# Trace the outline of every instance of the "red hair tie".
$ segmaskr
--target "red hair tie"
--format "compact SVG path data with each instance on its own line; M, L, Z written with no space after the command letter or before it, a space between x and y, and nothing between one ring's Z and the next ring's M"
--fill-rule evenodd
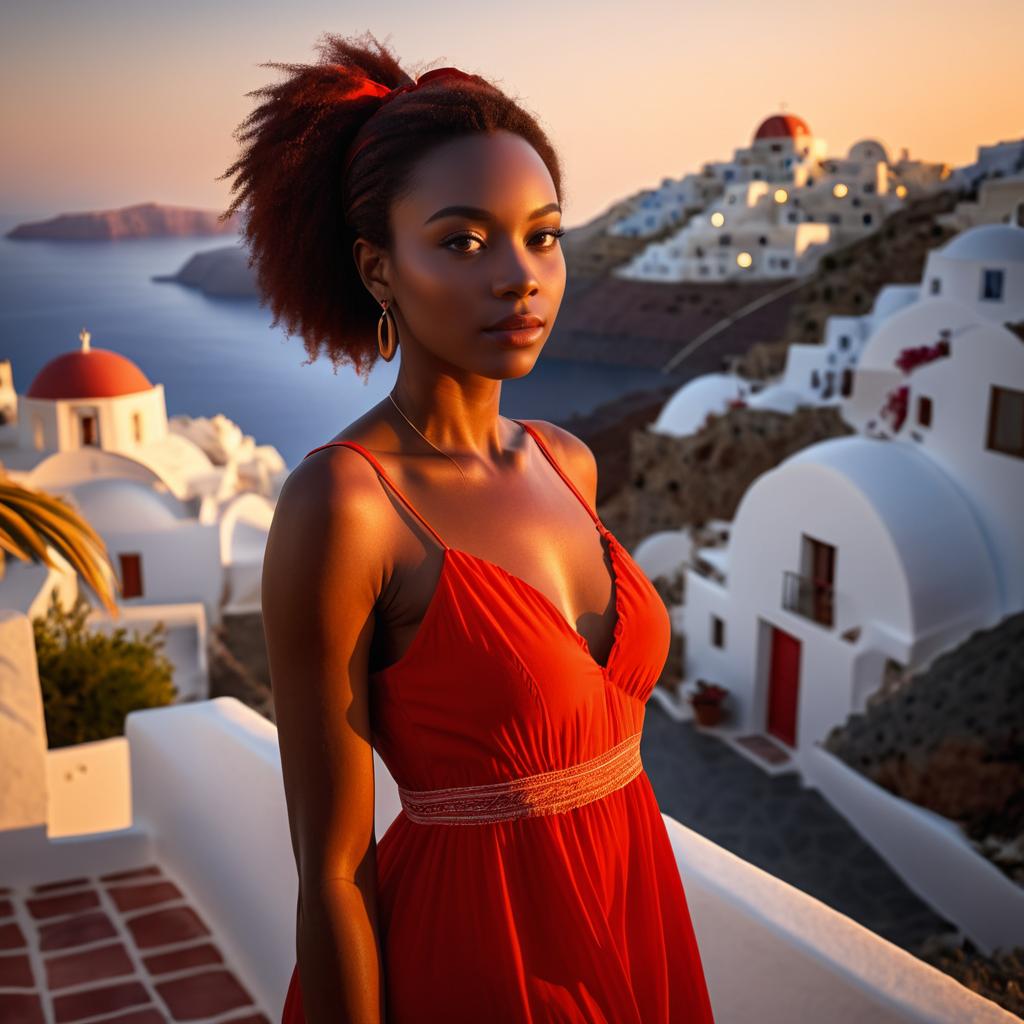
M347 101L365 96L382 97L381 106L398 95L415 89L436 79L448 77L466 81L475 81L474 77L454 67L448 66L427 71L414 82L391 88L364 76L359 77L359 84L344 96ZM346 160L343 173L347 172L356 155L375 138L375 134L371 132L350 150Z

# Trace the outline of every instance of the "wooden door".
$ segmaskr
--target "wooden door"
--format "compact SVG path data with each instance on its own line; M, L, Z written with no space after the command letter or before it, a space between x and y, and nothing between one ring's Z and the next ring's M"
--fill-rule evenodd
M796 726L798 710L800 655L801 644L798 639L778 628L773 626L771 640L767 725L767 731L791 746L796 746Z

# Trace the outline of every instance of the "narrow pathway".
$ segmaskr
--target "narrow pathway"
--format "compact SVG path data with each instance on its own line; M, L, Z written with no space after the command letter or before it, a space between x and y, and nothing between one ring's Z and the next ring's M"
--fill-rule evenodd
M674 721L655 700L647 708L641 754L662 810L712 841L814 897L917 956L918 944L936 932L955 931L955 926L918 898L817 790L801 785L795 772L772 777L715 738L702 734L689 722Z

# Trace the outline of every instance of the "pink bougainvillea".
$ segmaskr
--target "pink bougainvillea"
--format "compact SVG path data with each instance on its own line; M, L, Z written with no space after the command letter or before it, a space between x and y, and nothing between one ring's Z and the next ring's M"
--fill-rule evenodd
M909 399L909 387L904 385L888 392L886 404L881 411L882 417L889 420L894 431L899 431L906 417Z
M943 339L932 345L924 345L902 349L895 361L895 365L905 374L909 374L916 367L945 356L949 355L950 348L948 340Z

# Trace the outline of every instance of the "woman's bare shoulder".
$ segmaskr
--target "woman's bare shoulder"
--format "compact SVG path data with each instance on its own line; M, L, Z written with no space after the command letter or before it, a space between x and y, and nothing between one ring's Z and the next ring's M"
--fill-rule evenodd
M542 420L523 420L539 433L564 471L569 475L575 485L592 504L596 493L597 479L597 466L594 454L586 443L570 431L556 424Z

